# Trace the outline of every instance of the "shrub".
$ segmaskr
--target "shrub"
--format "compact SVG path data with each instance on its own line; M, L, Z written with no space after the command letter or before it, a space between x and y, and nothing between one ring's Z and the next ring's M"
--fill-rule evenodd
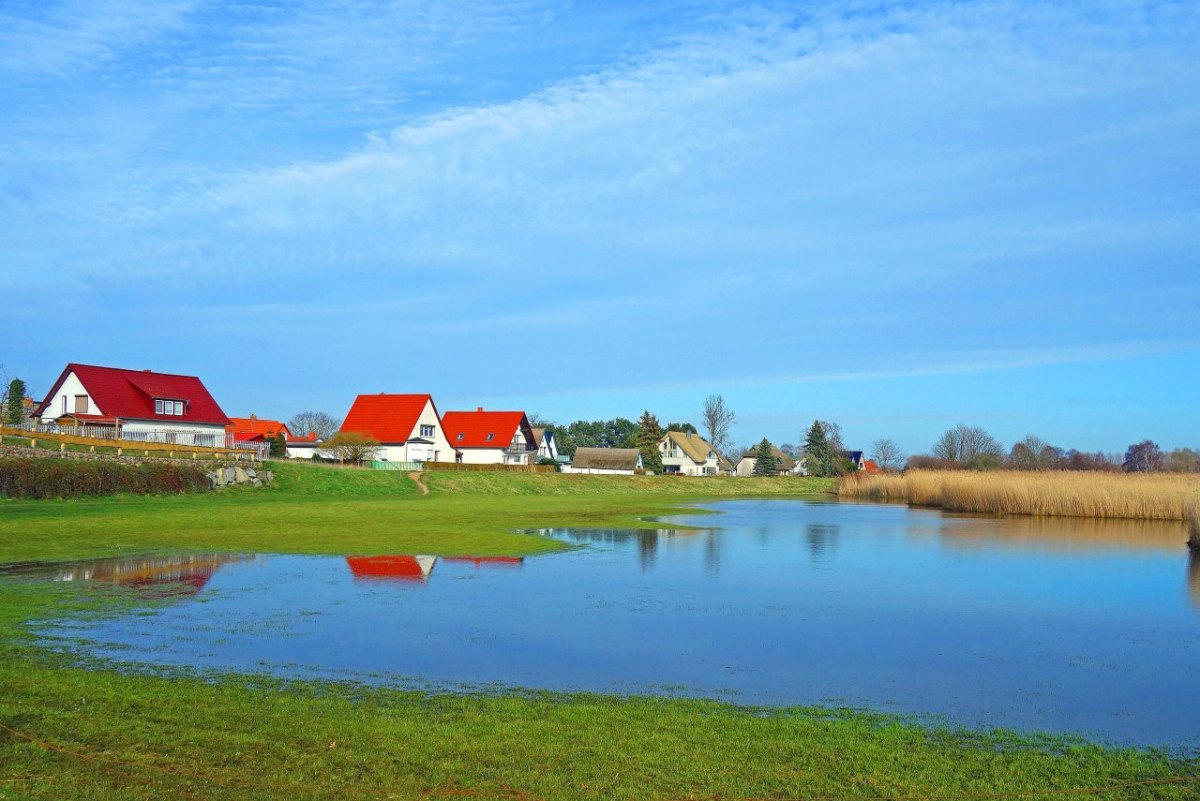
M0 459L0 496L12 498L40 499L49 498L71 498L129 493L134 494L173 494L207 490L210 485L206 476L199 468L188 465L177 465L165 463L129 464L106 461L88 461L54 458Z

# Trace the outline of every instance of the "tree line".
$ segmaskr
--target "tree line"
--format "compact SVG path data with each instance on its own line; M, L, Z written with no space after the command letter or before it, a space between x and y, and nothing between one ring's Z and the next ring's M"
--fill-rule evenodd
M944 432L933 445L930 453L910 456L904 464L908 469L959 469L982 470L1003 468L1017 470L1050 470L1152 472L1200 472L1200 451L1186 447L1164 452L1157 443L1147 439L1130 445L1123 455L1081 451L1053 445L1037 436L1029 435L1014 444L1007 452L997 439L980 427L959 424Z

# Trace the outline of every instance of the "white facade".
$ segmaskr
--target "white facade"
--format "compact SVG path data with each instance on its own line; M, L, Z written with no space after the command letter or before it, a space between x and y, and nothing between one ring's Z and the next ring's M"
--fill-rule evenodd
M636 471L632 469L591 468L578 468L574 467L569 464L563 464L559 470L563 473L584 474L607 475L635 475Z
M298 459L312 459L319 449L320 443L316 441L311 442L289 443L286 446L285 451L287 458Z
M94 414L98 415L104 414L91 399L86 389L73 371L67 375L52 402L47 407L39 420L44 423L50 423L67 414L77 413ZM81 404L83 408L77 408Z
M531 464L531 457L536 458L536 452L532 450L533 444L527 442L519 427L511 443L503 447L477 448L459 447L457 451L459 455L457 461L466 464L481 464L526 465ZM514 451L510 453L508 449Z
M454 451L447 439L431 399L425 405L406 441L401 443L382 443L376 453L374 459L401 462L417 462L432 461L451 462L455 460Z
M540 442L537 443L538 447L536 459L545 459L558 460L559 455L556 440L553 431L548 429L543 432Z
M720 463L717 454L704 439L695 434L680 434L676 432L668 432L658 444L664 474L675 474L691 476L721 475ZM672 433L684 439L688 447L672 438ZM689 454L689 446L695 455Z

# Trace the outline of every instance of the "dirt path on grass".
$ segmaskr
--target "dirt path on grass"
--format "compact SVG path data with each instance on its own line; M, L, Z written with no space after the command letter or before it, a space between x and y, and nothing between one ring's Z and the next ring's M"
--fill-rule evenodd
M429 489L426 484L423 483L422 478L422 474L419 472L409 472L408 476L416 485L421 496L429 494Z

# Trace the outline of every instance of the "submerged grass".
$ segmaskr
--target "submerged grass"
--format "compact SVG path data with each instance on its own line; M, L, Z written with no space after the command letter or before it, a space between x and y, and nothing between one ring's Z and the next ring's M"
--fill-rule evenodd
M1187 520L1196 508L1195 498L1200 498L1200 476L1171 474L1127 474L1072 472L964 471L910 471L902 475L849 476L839 481L837 491L841 497L903 502L961 512L1152 520Z
M432 694L320 682L288 682L266 678L127 673L100 666L84 666L33 641L26 620L104 613L142 602L118 592L96 597L81 586L0 580L0 799L271 799L398 798L545 799L826 798L830 799L1007 798L1188 799L1200 796L1196 759L1141 749L1105 748L1069 739L974 733L918 726L888 716L816 709L764 710L696 700L515 693L483 695ZM818 480L734 480L480 474L431 474L429 496L419 496L409 480L400 474L280 464L276 489L207 496L4 503L0 508L0 561L188 550L456 554L531 553L557 544L510 531L524 526L636 524L640 515L668 512L691 498L813 492L829 488Z

